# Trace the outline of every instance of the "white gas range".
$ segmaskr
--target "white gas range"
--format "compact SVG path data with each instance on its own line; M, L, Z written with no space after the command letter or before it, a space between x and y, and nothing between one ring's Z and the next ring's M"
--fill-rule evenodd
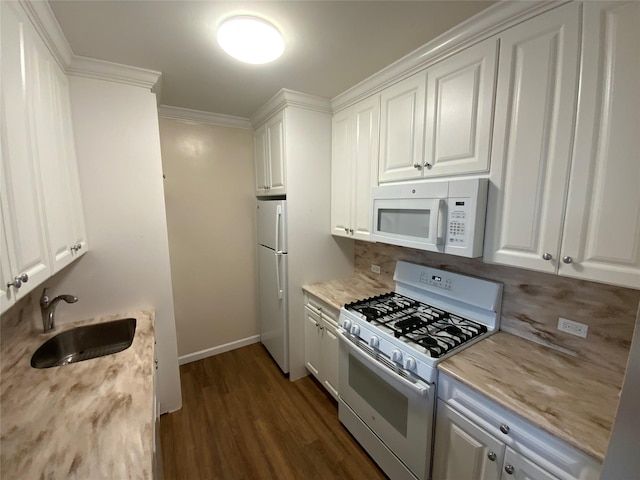
M338 335L340 340L339 355L339 413L341 421L387 474L392 479L428 480L430 472L437 363L498 330L502 295L502 284L404 262L397 262L394 277L396 291L344 305L340 313Z

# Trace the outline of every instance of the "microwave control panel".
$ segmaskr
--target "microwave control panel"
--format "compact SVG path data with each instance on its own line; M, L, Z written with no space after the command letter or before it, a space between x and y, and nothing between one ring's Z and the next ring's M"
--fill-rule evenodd
M466 247L468 243L469 233L469 223L471 204L471 198L449 198L448 205L448 227L446 244L458 247Z

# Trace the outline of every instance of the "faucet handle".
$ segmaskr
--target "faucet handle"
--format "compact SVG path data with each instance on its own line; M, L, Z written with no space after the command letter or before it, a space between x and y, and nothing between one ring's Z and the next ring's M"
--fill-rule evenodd
M50 299L47 293L48 288L46 287L45 287L40 298L40 304L41 308L46 308L48 307L50 303Z

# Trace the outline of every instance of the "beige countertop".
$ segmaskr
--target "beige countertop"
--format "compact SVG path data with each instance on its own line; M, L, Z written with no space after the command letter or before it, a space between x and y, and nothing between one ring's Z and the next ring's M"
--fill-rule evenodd
M347 303L388 292L394 290L394 286L385 283L381 281L377 281L363 274L356 273L352 276L347 278L334 280L303 286L304 290L337 309L341 308Z
M138 311L61 325L49 335L35 332L30 322L16 320L14 325L3 325L0 377L0 471L6 479L143 479L152 479L154 331L154 314L150 311ZM31 355L45 340L69 328L132 316L137 319L136 331L131 347L119 353L64 366L45 369L30 368Z
M601 462L605 456L622 386L623 376L605 368L575 358L510 334L499 332L467 348L439 364L439 369L513 411L543 429Z

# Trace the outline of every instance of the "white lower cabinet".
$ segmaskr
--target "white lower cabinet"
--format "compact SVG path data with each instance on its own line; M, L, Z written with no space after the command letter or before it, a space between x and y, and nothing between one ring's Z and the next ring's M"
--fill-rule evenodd
M334 398L338 400L338 339L336 334L337 322L339 312L316 298L305 294L305 325L304 329L305 335L305 366Z
M596 480L600 478L601 464L555 437L543 431L467 386L441 373L439 380L435 438L432 473L432 480Z

